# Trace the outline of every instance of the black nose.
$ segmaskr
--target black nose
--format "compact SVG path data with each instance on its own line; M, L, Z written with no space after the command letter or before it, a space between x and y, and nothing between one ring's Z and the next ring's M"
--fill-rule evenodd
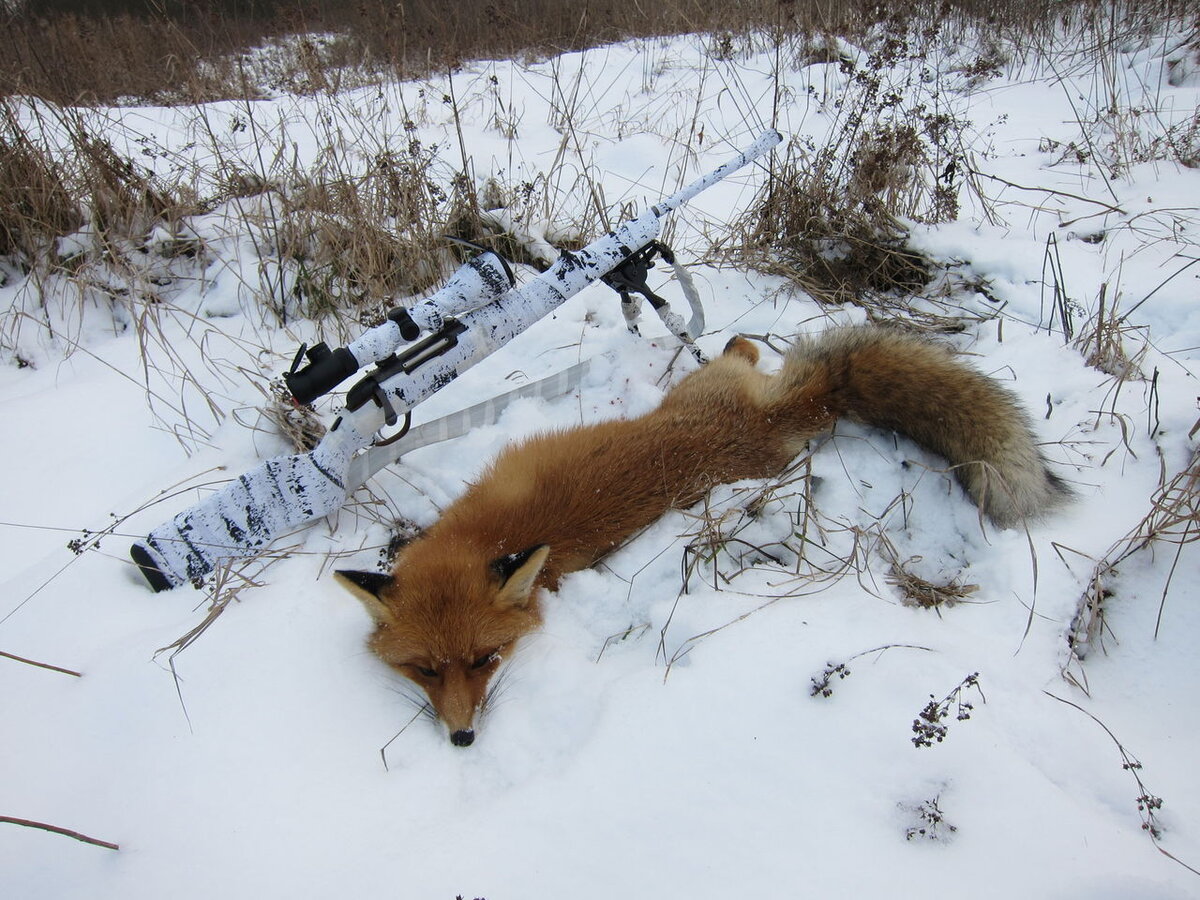
M462 729L452 733L450 737L451 741L455 746L464 747L469 746L473 743L475 735L473 729Z

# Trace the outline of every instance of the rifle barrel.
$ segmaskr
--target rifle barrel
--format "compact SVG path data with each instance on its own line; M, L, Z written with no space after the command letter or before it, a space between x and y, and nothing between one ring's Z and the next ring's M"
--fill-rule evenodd
M652 207L655 214L661 218L693 198L698 194L768 152L782 141L782 136L778 131L770 130L761 135L755 143L711 172L691 183L670 197L656 204Z

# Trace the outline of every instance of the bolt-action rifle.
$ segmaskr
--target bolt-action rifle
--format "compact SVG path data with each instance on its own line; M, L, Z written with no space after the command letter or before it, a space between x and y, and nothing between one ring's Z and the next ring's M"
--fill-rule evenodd
M299 352L285 380L296 401L307 405L368 366L376 367L349 389L342 414L311 452L269 459L157 528L131 548L131 556L156 592L191 582L197 585L225 559L251 556L282 535L338 509L352 491L379 468L417 446L441 438L417 429L385 449L373 440L378 431L408 417L413 407L599 278L620 292L627 321L633 329L634 292L646 297L669 328L701 358L692 341L697 334L644 285L654 252L665 250L657 241L662 218L720 180L768 152L782 140L778 133L770 130L735 158L575 253L564 252L548 269L519 287L507 263L493 251L482 252L460 267L437 293L409 308L393 310L382 324L370 329L346 347L331 350L323 344ZM480 405L464 412L449 428L454 434L466 430ZM551 388L542 384L526 395Z

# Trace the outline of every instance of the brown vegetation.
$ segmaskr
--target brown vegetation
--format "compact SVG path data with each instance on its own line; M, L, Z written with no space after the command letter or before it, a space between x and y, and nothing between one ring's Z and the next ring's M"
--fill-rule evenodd
M252 96L256 88L250 49L278 42L270 67L281 88L319 90L334 86L326 79L335 71L359 71L413 77L450 67L464 60L562 52L628 38L694 32L734 35L753 29L769 28L794 33L857 35L889 18L921 25L950 21L980 25L1001 33L1038 34L1058 24L1100 14L1113 4L1086 0L1064 3L1036 0L999 4L975 0L947 0L939 4L915 2L885 5L871 0L742 0L736 4L714 0L671 0L650 4L621 0L457 0L449 16L445 4L423 0L15 0L0 16L7 48L0 62L0 92L32 94L59 103L111 103L123 98L152 98L161 103ZM1164 0L1137 4L1138 8L1165 4Z

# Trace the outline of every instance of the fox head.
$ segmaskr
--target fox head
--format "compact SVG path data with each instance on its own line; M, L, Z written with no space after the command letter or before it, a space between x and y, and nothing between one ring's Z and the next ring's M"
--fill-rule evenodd
M367 644L379 658L423 689L434 712L447 727L453 745L468 746L474 741L476 719L487 698L489 681L519 638L537 628L541 618L534 586L551 550L544 544L486 562L471 554L446 554L418 539L403 552L392 574L340 571L334 575L369 611L377 626Z

